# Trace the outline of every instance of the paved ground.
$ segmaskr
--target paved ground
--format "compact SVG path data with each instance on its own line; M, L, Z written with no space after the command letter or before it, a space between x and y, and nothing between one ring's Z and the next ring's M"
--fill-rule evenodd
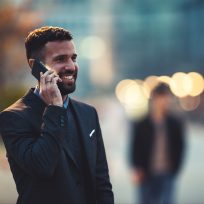
M104 138L110 169L111 178L115 195L116 204L133 204L136 197L136 189L132 185L130 180L129 171L127 163L128 141L128 126L124 116L122 112L118 112L113 103L112 109L114 118L118 118L116 120L110 117L110 113L106 112L101 115L102 127ZM203 191L204 187L204 164L203 160L204 150L204 127L198 125L188 124L186 132L187 132L188 149L184 169L180 177L178 184L177 196L178 204L204 204L204 195ZM5 157L4 151L1 147L0 154L0 204L14 204L17 196L14 183L7 164Z

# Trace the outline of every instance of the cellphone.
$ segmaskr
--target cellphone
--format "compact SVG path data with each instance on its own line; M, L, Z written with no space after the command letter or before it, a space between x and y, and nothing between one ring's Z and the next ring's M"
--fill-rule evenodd
M33 64L32 71L31 72L34 77L39 81L40 81L40 72L44 73L49 70L39 61L35 59Z
M40 72L44 73L49 70L40 62L41 61L35 59L32 67L32 71L31 72L34 77L39 81L40 81ZM62 83L63 82L57 82L58 87L62 95L68 94L67 93Z

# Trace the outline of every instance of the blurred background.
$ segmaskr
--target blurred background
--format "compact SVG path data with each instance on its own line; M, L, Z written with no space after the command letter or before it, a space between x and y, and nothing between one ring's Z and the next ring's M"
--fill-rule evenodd
M99 114L108 160L116 204L133 204L137 199L137 190L131 181L128 159L130 136L130 124L132 120L138 120L147 113L150 92L160 80L168 84L176 98L172 110L184 120L186 125L186 138L187 144L185 160L178 182L177 191L177 204L202 204L204 200L203 190L204 186L204 164L203 160L204 150L203 122L204 118L204 81L203 77L204 71L203 63L204 43L203 33L204 29L203 19L204 15L204 0L173 0L169 1L157 0L21 0L0 0L0 111L7 107L24 94L31 87L37 84L31 74L26 61L24 46L24 40L30 30L45 25L59 26L70 30L73 34L78 54L78 63L80 67L76 90L72 97L89 103L95 106ZM5 155L5 150L1 141L0 146L0 204L14 204L17 196L14 182Z

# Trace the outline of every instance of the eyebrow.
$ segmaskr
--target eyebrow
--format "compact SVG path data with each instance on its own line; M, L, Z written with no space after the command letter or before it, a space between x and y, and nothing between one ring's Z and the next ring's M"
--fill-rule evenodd
M58 55L53 58L53 60L57 60L59 58L64 57L62 58L67 57L69 56L65 55L61 54L63 55ZM75 57L73 58L77 58L77 54L75 53L71 56L71 58Z

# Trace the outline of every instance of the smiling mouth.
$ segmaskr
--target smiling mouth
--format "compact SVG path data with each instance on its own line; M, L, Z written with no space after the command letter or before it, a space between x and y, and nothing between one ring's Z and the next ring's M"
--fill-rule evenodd
M61 76L62 81L64 84L71 85L75 82L75 75L74 74L70 75L63 74L65 75Z
M64 79L67 80L74 80L75 79L74 75L64 75L66 76L62 76L61 79L64 80Z

